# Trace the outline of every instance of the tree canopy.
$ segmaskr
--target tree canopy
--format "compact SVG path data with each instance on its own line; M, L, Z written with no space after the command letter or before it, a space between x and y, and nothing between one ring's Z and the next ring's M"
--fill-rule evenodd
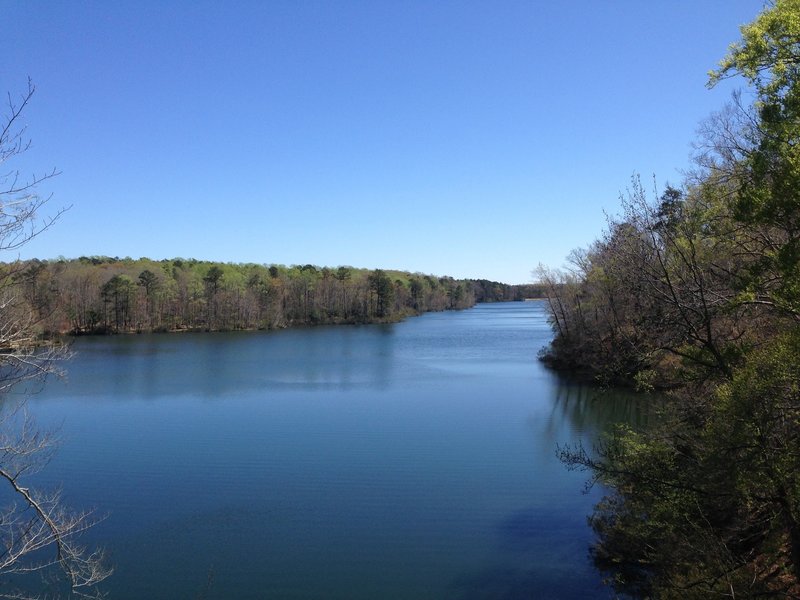
M636 177L624 198L622 215L611 219L603 236L587 249L573 252L570 272L538 271L548 293L556 339L544 357L552 365L590 375L602 382L633 385L642 390L668 389L669 407L660 424L643 432L620 427L595 448L562 448L562 458L569 467L589 470L592 481L608 485L610 492L596 507L591 522L599 536L592 555L618 592L649 598L709 598L800 597L800 149L800 1L778 0L749 25L710 78L711 85L726 77L742 74L754 93L753 105L745 106L737 93L730 106L704 123L697 170L679 187L649 192Z

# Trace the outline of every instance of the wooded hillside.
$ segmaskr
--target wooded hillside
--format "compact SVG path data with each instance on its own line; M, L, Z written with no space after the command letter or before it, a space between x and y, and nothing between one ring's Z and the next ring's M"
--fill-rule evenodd
M217 263L183 259L161 260L97 257L82 257L74 260L26 261L3 265L3 280L14 280L20 311L35 315L41 333L88 333L146 331L270 329L301 325L332 323L359 323L393 320L424 312L467 308L479 302L521 299L520 294L536 292L528 286L512 286L484 280L462 280L396 271L370 270L347 267L330 268L311 265L295 266Z
M595 449L564 448L561 456L570 467L589 469L592 479L608 485L612 491L597 507L591 521L600 538L593 550L595 561L618 591L640 598L711 598L800 597L800 1L778 0L742 31L742 40L733 46L710 82L740 74L749 82L755 101L749 105L737 94L730 105L704 123L697 145L696 169L681 186L656 191L635 178L624 199L622 215L610 220L602 237L586 249L573 252L570 271L539 270L541 280L547 287L556 339L544 358L554 366L593 377L603 383L627 383L640 389L669 388L669 411L660 427L643 432L620 428Z

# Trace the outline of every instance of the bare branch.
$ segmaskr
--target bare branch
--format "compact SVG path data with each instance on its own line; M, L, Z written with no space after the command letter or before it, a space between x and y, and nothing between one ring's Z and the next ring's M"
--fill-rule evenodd
M0 575L19 576L34 573L61 572L73 596L99 597L96 585L111 574L101 551L90 551L78 544L79 536L99 520L91 511L71 512L64 507L59 492L45 493L27 485L27 478L41 469L49 462L57 445L54 434L39 429L24 409L24 400L15 403L11 394L23 384L34 382L42 384L49 375L60 373L59 364L70 355L67 345L41 339L39 325L41 318L37 307L23 297L23 266L18 263L0 266L0 408L0 482L5 482L9 493L4 496L13 498L7 506L0 508ZM26 179L13 167L0 177L0 251L16 250L47 229L64 213L63 209L48 217L40 218L37 214L51 198L38 195L38 186L59 174L55 169ZM36 90L30 80L26 90L17 100L8 95L7 113L0 126L0 166L17 157L31 147L20 119ZM36 598L40 596L24 589L3 589L0 598Z

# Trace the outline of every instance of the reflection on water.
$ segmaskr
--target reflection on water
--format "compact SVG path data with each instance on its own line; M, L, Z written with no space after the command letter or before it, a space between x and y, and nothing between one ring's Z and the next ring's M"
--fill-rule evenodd
M644 425L649 411L629 395L598 396L592 389L564 382L536 361L538 350L551 339L543 305L533 302L479 306L469 311L430 314L393 325L327 327L264 333L151 335L79 339L67 382L53 382L29 404L41 422L61 424L65 445L41 481L62 482L70 504L109 511L109 519L89 535L109 547L117 569L107 588L112 598L194 598L202 589L206 598L458 598L607 598L586 554L592 535L585 521L598 494L582 494L584 475L566 471L556 458L557 444L589 442L617 418Z
M558 383L552 405L553 413L550 423L568 419L577 431L606 431L615 424L625 423L636 428L646 428L654 424L658 416L663 400L658 394L643 394L628 390L614 389L602 389L584 384L571 382L561 379Z
M383 389L390 381L394 364L393 325L377 325L370 328L369 345L364 344L363 327L326 327L265 333L261 332L161 334L81 339L76 346L84 360L102 360L103 368L86 379L75 374L83 365L81 361L70 366L71 385L61 390L62 394L85 397L104 395L111 389L113 399L164 397L164 391L177 395L184 394L207 398L219 398L229 393L250 391L255 389L310 388L345 390L362 387Z

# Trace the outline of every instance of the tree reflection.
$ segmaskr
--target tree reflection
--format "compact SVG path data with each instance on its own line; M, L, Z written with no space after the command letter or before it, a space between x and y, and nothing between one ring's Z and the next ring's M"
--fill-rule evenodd
M575 429L582 432L598 434L621 422L637 429L649 427L655 423L663 405L663 398L657 394L644 394L620 388L604 388L560 379L554 398L553 412L572 423Z

